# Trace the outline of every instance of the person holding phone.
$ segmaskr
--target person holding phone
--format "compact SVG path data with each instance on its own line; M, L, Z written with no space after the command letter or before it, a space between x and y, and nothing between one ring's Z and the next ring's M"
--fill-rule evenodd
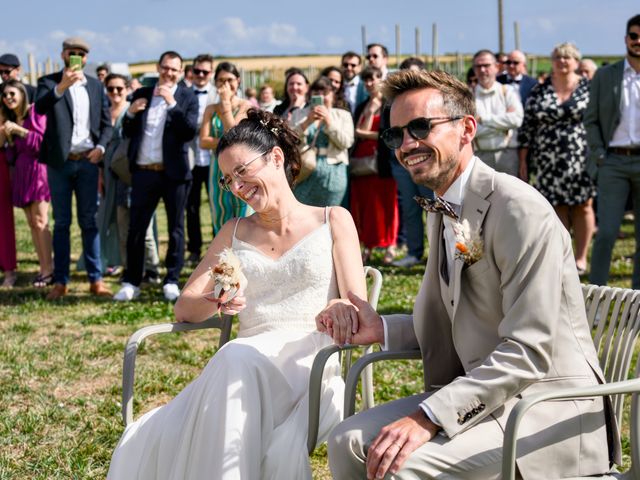
M330 78L321 76L313 82L310 89L311 95L310 106L293 111L290 122L307 144L314 144L317 151L317 167L308 178L295 187L294 193L300 202L316 206L332 206L344 204L348 185L348 150L354 142L354 127L349 109L335 108L335 91Z
M47 296L48 300L55 300L67 294L70 277L70 227L72 219L72 197L75 192L78 221L82 232L83 255L92 294L99 296L110 296L111 292L103 282L100 254L100 242L96 218L98 191L99 165L102 161L106 146L111 138L112 132L108 102L103 85L95 78L85 75L82 69L88 58L90 46L83 38L71 37L63 41L61 57L66 67L61 71L41 77L38 82L35 105L36 114L46 115L46 127L39 154L39 162L46 164L54 219L53 242L54 264L54 286Z

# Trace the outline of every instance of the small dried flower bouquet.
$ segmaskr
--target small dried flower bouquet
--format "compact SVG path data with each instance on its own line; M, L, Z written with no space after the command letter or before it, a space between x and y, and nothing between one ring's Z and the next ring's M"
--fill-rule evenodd
M237 295L240 290L246 288L248 281L242 271L240 261L231 248L225 248L219 255L219 262L215 266L208 269L210 278L214 280L214 290L204 295L206 299L212 301L217 301L220 306L230 301Z

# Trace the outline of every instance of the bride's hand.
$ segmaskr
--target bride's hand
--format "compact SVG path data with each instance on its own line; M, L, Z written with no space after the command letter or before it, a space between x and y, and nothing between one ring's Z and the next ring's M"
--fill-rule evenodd
M238 313L243 310L246 306L246 297L241 289L232 299L220 305L220 309L221 313L225 314L234 315Z
M347 299L333 299L316 317L316 323L318 331L326 333L333 338L335 344L342 345L351 343L353 336L358 330L358 319L357 310Z

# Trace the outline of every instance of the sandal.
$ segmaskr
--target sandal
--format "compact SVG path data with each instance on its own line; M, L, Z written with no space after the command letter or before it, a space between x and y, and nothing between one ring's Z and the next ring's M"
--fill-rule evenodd
M383 259L383 264L388 265L390 265L394 260L396 256L396 248L393 246L391 246L386 249Z
M51 274L44 276L40 274L38 274L35 278L32 283L33 287L38 288L44 288L48 286L53 285L54 281L54 277L52 272Z

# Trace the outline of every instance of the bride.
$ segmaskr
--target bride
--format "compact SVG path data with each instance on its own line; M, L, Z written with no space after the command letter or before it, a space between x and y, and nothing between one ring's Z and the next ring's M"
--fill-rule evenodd
M230 247L239 259L248 283L243 293L220 306L222 313L239 314L238 338L224 345L212 358L199 376L168 404L151 411L127 427L113 455L108 479L312 479L306 447L309 373L316 353L334 340L327 334L316 330L331 331L337 341L349 340L351 332L335 332L324 320L344 313L348 290L365 299L366 290L357 235L351 215L340 207L320 208L299 204L290 189L300 169L297 135L280 119L270 113L251 110L247 118L224 135L216 149L222 174L220 185L248 203L256 213L249 217L231 220L224 225L187 283L175 307L177 321L200 322L215 313L219 299L206 298L214 288L208 269L216 265L223 248ZM321 405L320 443L341 418L343 386L336 360L325 372Z

